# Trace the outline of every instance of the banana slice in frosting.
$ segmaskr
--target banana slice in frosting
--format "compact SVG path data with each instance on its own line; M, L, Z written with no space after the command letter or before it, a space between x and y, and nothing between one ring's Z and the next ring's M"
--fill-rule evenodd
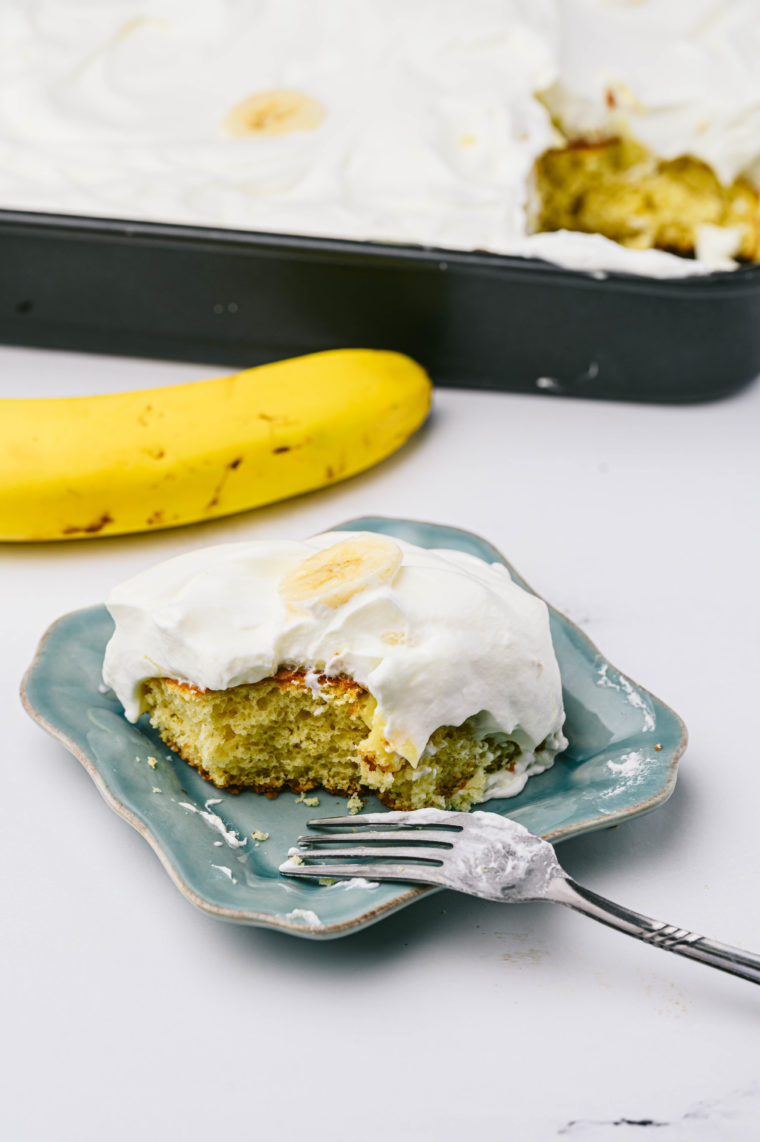
M377 587L393 580L402 562L402 551L391 539L378 535L346 540L333 545L304 559L284 575L279 585L279 594L290 608L306 610L318 603L336 610L360 592Z
M273 136L316 129L325 117L324 107L318 101L299 91L282 89L277 89L254 94L246 98L232 108L222 123L222 133L231 139L262 135Z

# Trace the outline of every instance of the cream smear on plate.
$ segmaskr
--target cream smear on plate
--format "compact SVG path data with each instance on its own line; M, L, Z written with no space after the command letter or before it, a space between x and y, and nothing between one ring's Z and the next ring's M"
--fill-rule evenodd
M203 0L191 5L179 0L5 0L0 13L0 205L9 208L387 242L535 257L586 271L624 271L664 277L704 273L730 265L730 244L707 233L698 258L690 261L661 251L631 251L603 238L565 232L529 235L530 177L534 159L557 140L550 114L535 93L548 93L549 105L576 131L629 129L662 156L690 154L709 162L724 180L741 173L760 180L760 10L754 0L486 0ZM231 110L253 94L298 92L309 100L294 129L237 137L225 129Z

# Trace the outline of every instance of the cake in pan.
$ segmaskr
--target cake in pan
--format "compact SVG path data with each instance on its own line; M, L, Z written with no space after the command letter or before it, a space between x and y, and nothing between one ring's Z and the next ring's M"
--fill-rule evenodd
M760 5L741 0L407 0L226 0L184 4L176 0L103 0L82 14L81 0L39 6L34 0L5 0L0 52L0 207L404 244L532 257L591 272L616 270L662 277L701 274L758 260L760 151Z
M276 795L283 789L302 792L318 787L343 796L373 793L390 808L411 809L425 806L465 809L475 802L517 794L531 775L547 769L565 746L560 675L551 640L546 604L513 583L506 568L454 550L428 550L385 535L331 532L302 542L276 541L222 545L180 556L145 572L114 590L108 603L116 628L105 653L104 680L116 692L130 721L146 713L164 741L216 786Z

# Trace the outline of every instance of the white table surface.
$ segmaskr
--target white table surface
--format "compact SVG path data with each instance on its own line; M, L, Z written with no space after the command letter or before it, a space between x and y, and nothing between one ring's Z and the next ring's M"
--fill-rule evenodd
M760 950L758 807L760 803L758 541L760 383L726 401L691 407L652 407L536 396L438 390L430 425L394 458L343 485L225 520L150 535L55 544L2 545L3 855L0 1133L8 1140L267 1139L283 1140L537 1140L752 1139L760 1128L760 988L637 942L563 909L544 905L506 907L441 892L353 936L322 943L217 921L195 909L174 887L147 843L105 804L80 764L26 716L17 698L19 682L43 631L59 614L103 600L113 583L159 560L197 546L252 537L300 537L362 513L428 519L477 531L503 551L532 585L581 626L615 664L675 708L689 726L690 741L672 800L651 815L562 844L559 857L576 880L642 912L747 948ZM11 396L85 393L190 380L230 370L2 348L0 352L0 393Z

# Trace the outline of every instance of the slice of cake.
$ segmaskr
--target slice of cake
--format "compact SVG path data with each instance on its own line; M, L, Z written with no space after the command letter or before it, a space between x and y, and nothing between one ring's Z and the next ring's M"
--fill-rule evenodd
M505 567L453 550L427 550L385 535L331 532L302 542L278 541L230 544L192 552L156 566L115 589L108 602L116 628L105 652L104 679L120 699L130 721L145 713L166 743L217 786L275 795L283 789L304 792L318 786L339 795L373 792L390 808L410 809L426 806L463 809L476 802L519 793L530 775L548 768L565 745L560 677L544 602L515 585Z

